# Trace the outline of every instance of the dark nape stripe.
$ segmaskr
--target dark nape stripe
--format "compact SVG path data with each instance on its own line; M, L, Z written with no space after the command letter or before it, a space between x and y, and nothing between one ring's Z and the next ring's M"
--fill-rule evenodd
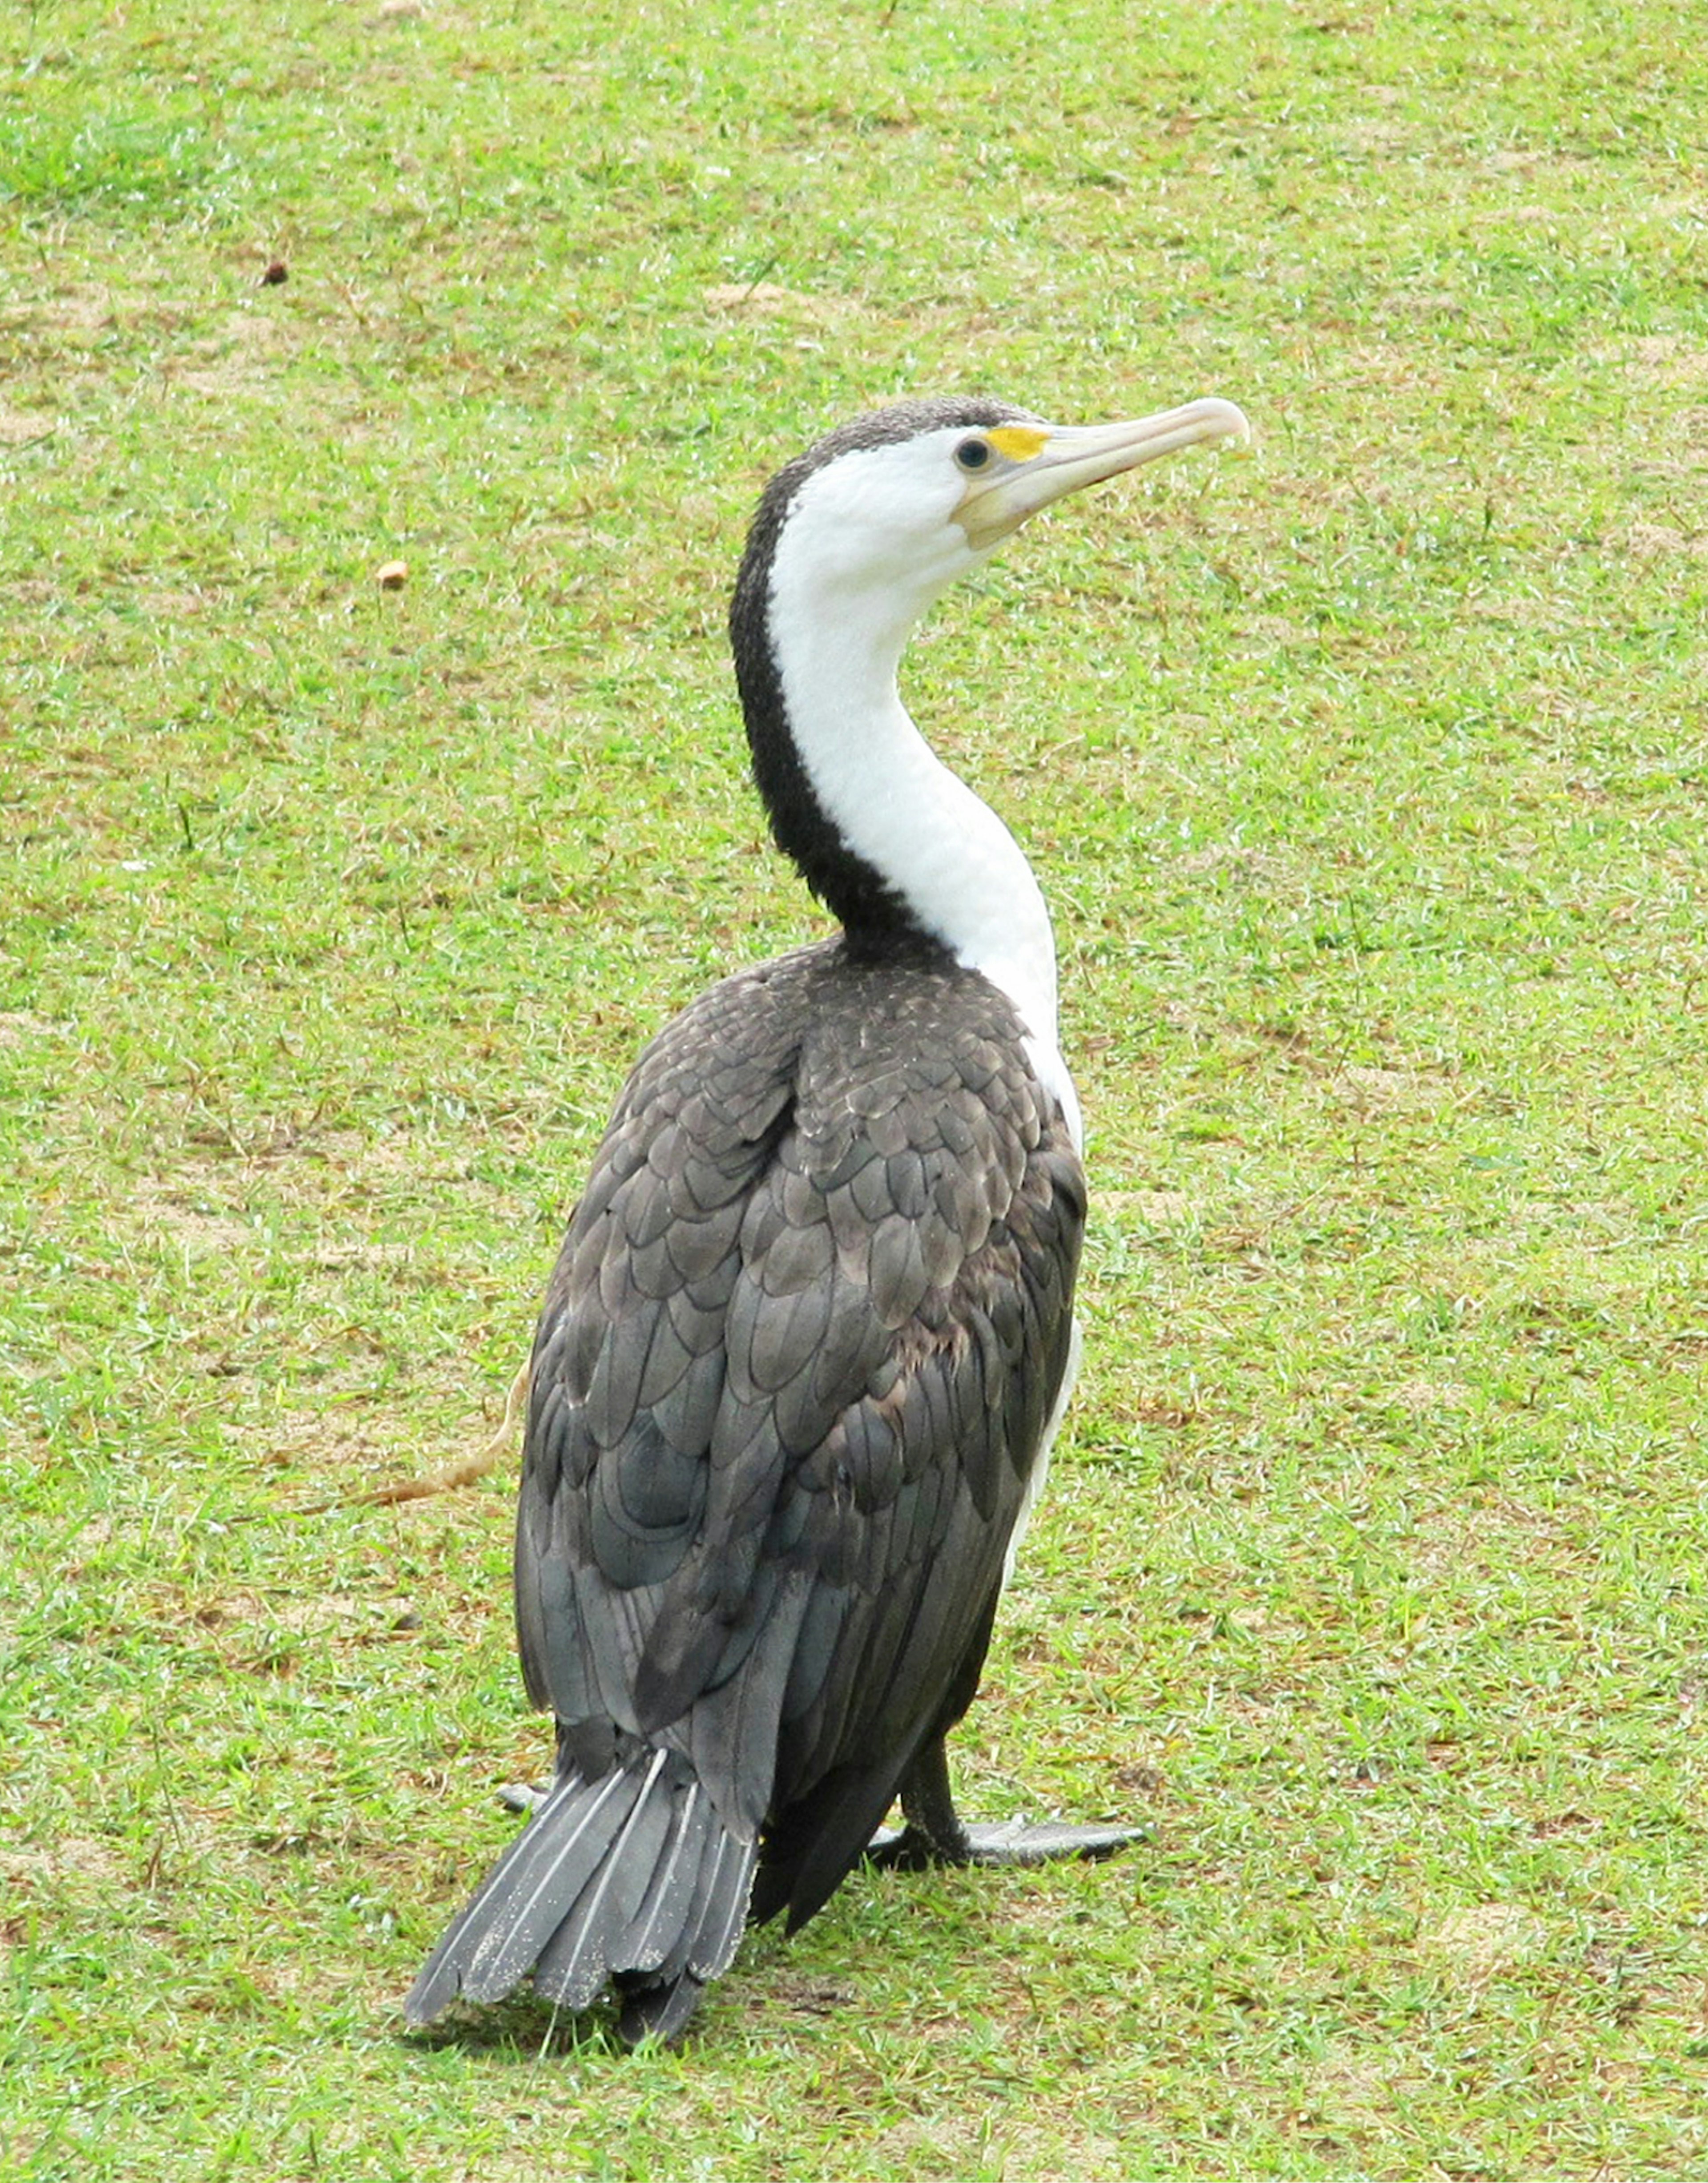
M808 478L846 454L901 442L928 430L1038 422L1029 413L986 397L943 397L899 404L856 419L830 434L776 474L763 494L753 522L732 601L728 627L755 779L777 845L796 864L813 892L843 925L851 953L862 956L900 952L942 958L943 946L921 925L905 897L851 849L821 806L806 773L787 714L770 624L772 571L794 500Z

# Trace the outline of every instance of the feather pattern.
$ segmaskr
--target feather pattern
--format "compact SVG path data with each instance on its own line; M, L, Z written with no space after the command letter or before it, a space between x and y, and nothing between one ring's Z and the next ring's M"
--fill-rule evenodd
M832 941L723 981L666 1028L643 1054L620 1100L551 1281L535 1350L515 1565L519 1641L529 1693L559 1721L560 1779L421 1973L407 2008L423 2022L455 1997L495 1999L529 1975L548 1997L579 2008L614 1980L625 1997L625 2036L671 2036L732 1955L748 1914L809 1918L860 1854L917 1749L964 1711L977 1680L1009 1547L1062 1382L1084 1203L1079 1165L1060 1106L1032 1074L1012 1004L981 975L934 958L874 964Z

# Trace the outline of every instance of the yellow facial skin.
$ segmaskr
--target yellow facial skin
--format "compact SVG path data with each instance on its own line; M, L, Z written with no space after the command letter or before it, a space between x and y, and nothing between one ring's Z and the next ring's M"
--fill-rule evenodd
M1051 436L1047 427L999 426L988 430L983 436L998 452L1012 461L1021 463L1029 461L1042 453Z

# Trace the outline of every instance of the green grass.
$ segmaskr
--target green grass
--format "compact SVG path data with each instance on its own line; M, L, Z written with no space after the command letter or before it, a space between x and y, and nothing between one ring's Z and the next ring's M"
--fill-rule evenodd
M0 25L0 2177L610 2180L1691 2177L1708 2169L1707 1541L1700 1421L1708 1341L1707 862L1708 15L1683 9L928 4L858 8L349 3L203 11L35 0ZM1062 511L944 607L911 658L915 709L1029 843L1058 912L1068 1046L1093 1122L1088 1369L959 1762L977 1809L1143 1816L1154 1839L1119 1864L1023 1875L854 1880L799 1940L752 1939L684 2054L635 2058L520 2004L447 2040L402 2037L398 1997L507 1826L490 1792L542 1754L516 1684L506 1612L508 1483L387 1511L325 1503L464 1457L493 1429L577 1178L638 1041L710 977L821 928L793 879L759 851L720 629L743 523L763 476L821 427L891 393L960 387L1088 421L1216 392L1254 416L1253 455L1184 460Z

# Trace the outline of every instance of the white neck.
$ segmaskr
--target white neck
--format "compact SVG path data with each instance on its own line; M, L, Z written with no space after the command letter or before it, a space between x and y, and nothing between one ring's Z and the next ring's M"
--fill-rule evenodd
M896 686L899 661L913 620L940 586L899 606L893 586L816 580L813 557L794 541L786 567L774 569L768 621L788 725L815 797L845 843L906 903L922 929L941 941L958 963L982 973L1011 1000L1025 1025L1033 1066L1060 1101L1077 1142L1078 1104L1057 1044L1057 980L1052 927L1043 895L1028 863L1004 821L931 752L903 705ZM972 561L970 553L943 572L945 584Z

